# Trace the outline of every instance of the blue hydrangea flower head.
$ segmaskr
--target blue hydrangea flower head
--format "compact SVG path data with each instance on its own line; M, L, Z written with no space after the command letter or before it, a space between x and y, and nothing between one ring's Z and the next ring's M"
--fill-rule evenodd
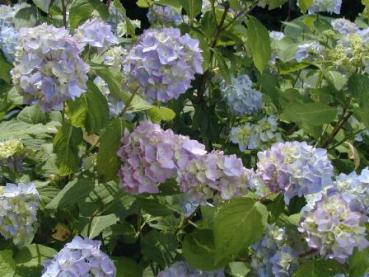
M84 238L77 236L71 242L66 244L62 250L55 256L53 260L48 261L44 266L44 271L41 277L52 277L67 276L84 277L91 276L112 277L116 277L116 270L115 266L108 256L100 250L101 245L100 241Z
M283 192L286 204L295 196L303 196L321 191L324 187L332 183L333 171L333 166L327 155L327 150L313 147L304 142L287 142L283 143L276 143L268 150L258 153L257 173L260 177L269 187L272 192Z
M263 105L262 96L261 92L258 91L253 88L253 84L251 80L248 75L241 75L236 77L233 77L230 84L224 82L221 84L221 88L225 97L228 106L231 111L237 115L248 115L257 112L261 110Z
M346 35L358 32L359 31L359 27L354 23L348 20L343 18L339 18L339 19L332 20L331 24L333 29L342 35Z
M154 5L149 9L149 11L147 15L149 21L151 25L157 25L155 26L164 25L168 25L172 24L175 25L179 25L182 21L181 15L176 11L172 8L168 6Z
M310 248L318 250L321 256L330 259L334 259L341 263L345 263L352 254L355 248L362 250L369 247L369 242L366 238L368 234L365 225L369 219L362 213L352 209L349 201L341 193L330 193L321 197L315 204L311 210L306 210L302 212L302 216L299 231L303 233Z
M311 14L319 13L320 12L324 12L331 13L340 14L341 10L342 2L342 0L314 0L312 5L309 9L308 12Z
M0 48L4 54L7 60L12 63L15 59L16 45L17 47L19 34L18 32L14 27L10 26L2 26L4 27L0 27Z
M13 184L9 183L4 187L0 187L0 234L7 239L11 239L16 246L22 246L31 243L35 232L35 224L37 220L37 213L40 203L40 199L39 194L34 184Z
M298 48L295 54L295 58L297 62L302 62L302 61L311 59L314 55L318 55L322 53L323 52L323 48L320 44L319 42L315 41L311 42L305 42L299 45L298 44Z
M80 56L82 49L77 41L63 28L57 28L48 24L43 24L33 28L24 28L20 30L19 44L17 48L15 63L15 67L11 71L13 82L23 97L26 104L39 104L44 111L59 110L63 108L64 101L76 98L86 91L87 87L88 73L89 67Z
M145 31L141 37L140 41L133 47L127 56L125 61L124 70L128 77L130 83L138 83L147 99L150 101L157 101L166 102L172 99L176 99L190 88L191 82L195 77L195 73L203 73L203 61L202 52L199 46L199 41L191 38L188 34L182 36L179 29L173 28L166 28L162 29L150 29Z
M172 265L159 273L157 277L206 277L225 277L224 271L223 270L212 272L205 272L192 268L191 266L184 262L177 262Z

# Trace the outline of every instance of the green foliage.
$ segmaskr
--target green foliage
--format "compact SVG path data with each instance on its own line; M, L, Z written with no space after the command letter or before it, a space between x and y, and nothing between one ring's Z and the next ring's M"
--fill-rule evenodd
M69 11L70 23L71 28L74 29L85 22L85 21L91 17L93 12L96 11L102 17L100 18L106 19L109 15L108 9L107 8L104 4L97 0L74 0L71 6Z

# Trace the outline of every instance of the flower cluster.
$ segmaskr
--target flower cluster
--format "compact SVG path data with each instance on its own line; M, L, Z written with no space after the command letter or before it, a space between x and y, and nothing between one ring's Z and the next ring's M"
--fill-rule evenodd
M230 138L232 142L239 145L240 151L244 151L248 149L256 149L265 148L272 143L278 142L282 140L281 135L278 131L278 124L276 116L269 116L261 119L255 124L251 123L247 123L241 126L231 128Z
M314 0L313 3L309 9L309 13L314 14L314 13L325 12L331 13L340 14L342 4L342 0Z
M43 24L33 28L27 28L21 29L18 49L16 55L15 66L11 72L12 76L13 82L23 96L26 104L39 104L43 110L48 111L55 109L62 110L64 101L78 97L86 90L87 74L89 67L81 58L79 54L82 50L79 44L74 38L69 35L67 30L63 28L57 28L53 26Z
M101 241L91 240L86 238L82 238L77 236L71 242L66 244L64 248L55 256L53 260L46 262L44 270L42 277L72 276L91 276L112 277L116 277L116 269L113 263L105 253L100 250L101 245Z
M217 151L213 151L190 162L184 170L179 171L177 181L180 186L182 191L192 196L193 199L197 199L199 202L203 202L212 197L214 192L219 193L220 197L227 200L237 196L240 196L246 193L248 189L249 180L252 173L243 166L242 160L233 155L224 155L223 152Z
M147 98L151 101L157 100L164 102L177 98L184 93L190 88L191 82L195 77L195 73L202 73L203 69L202 64L203 60L198 40L193 39L187 34L181 36L180 29L170 28L162 29L150 29L145 31L138 44L133 47L126 58L125 62L124 69L129 79L129 83L133 83L138 82Z
M298 44L298 48L295 54L295 58L297 62L302 62L302 61L311 59L313 56L322 54L324 49L320 44L319 42L314 41L312 42L305 42L299 45Z
M172 24L177 25L181 23L182 21L181 15L172 8L167 6L153 5L150 9L147 15L149 21L151 25L168 25Z
M277 277L292 276L293 272L297 269L298 263L298 256L295 250L292 249L288 243L288 238L285 229L277 226L273 224L274 225L268 225L265 236L260 241L252 246L252 258L251 265L256 275L262 277L275 276Z
M103 51L110 47L110 46L118 43L117 37L112 33L111 26L103 21L97 18L93 18L88 20L83 24L79 26L75 34L76 40L85 46L88 45L96 48L100 51Z
M184 262L177 262L172 265L159 273L156 277L175 277L173 276L180 277L225 277L224 271L222 270L214 272L205 272L192 268L191 266Z
M9 62L13 62L15 58L16 47L18 43L19 35L19 34L15 27L11 26L2 26L4 27L0 27L0 48Z
M350 202L342 194L336 193L325 195L319 200L315 204L312 210L307 210L302 213L302 217L299 229L306 236L306 240L310 248L317 249L321 256L343 263L352 255L355 248L361 250L369 247L369 241L366 239L367 233L365 225L369 220L365 215L354 209L350 206Z
M19 154L24 151L24 146L22 142L18 140L14 139L6 141L3 142L0 142L0 160L5 160L15 155Z
M284 194L285 201L287 205L294 196L303 196L307 194L317 193L324 187L332 183L333 167L325 149L311 147L305 142L287 142L285 143L276 143L268 150L258 153L257 173L260 177L269 187L272 192L277 192L282 191Z
M241 75L236 77L232 78L231 83L229 84L225 82L222 83L221 88L223 92L227 102L229 109L234 113L238 115L248 115L260 111L263 104L262 97L262 93L252 88L253 84L251 80L248 75Z
M40 202L39 194L34 184L12 184L8 183L5 187L0 187L0 234L7 239L12 239L13 243L20 246L30 243L33 238L35 230L34 226L37 220L37 212Z
M331 24L333 29L334 30L342 35L346 35L358 32L359 31L359 27L354 23L350 21L343 18L339 18L339 19L332 20Z
M121 168L119 173L121 178L124 190L130 193L159 193L158 185L164 182L170 178L176 177L178 169L185 167L187 163L193 159L206 153L205 146L197 142L186 137L174 134L171 130L164 130L158 125L147 122L143 122L131 133L126 132L122 140L123 145L120 149L118 153L124 163Z

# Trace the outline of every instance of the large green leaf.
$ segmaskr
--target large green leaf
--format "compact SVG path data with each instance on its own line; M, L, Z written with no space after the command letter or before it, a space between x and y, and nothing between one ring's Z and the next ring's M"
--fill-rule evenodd
M180 0L180 2L182 6L191 20L192 20L199 14L200 14L202 6L202 0Z
M73 127L69 122L65 121L58 131L54 139L53 143L54 147L54 151L57 156L57 162L61 175L68 175L75 172L79 170L80 166L80 158L78 152L78 148L79 144L81 144L83 139L82 130L77 128Z
M4 250L0 251L0 273L2 277L13 277L15 272L15 268L16 266L15 262L13 258L13 252L10 250Z
M111 121L102 135L101 138L100 146L97 158L97 170L100 175L104 177L105 180L111 180L116 178L118 170L120 166L120 160L117 153L121 145L121 139L123 135L126 125L125 121L116 118Z
M102 2L98 0L74 0L70 8L69 13L70 25L73 30L83 23L92 16L94 11L98 12L102 19L107 19L109 15L109 12L107 6Z
M125 257L113 257L112 260L113 260L117 270L117 276L122 277L135 277L142 276L143 272L143 268L140 266L133 260L129 258Z
M265 27L259 20L254 17L250 16L247 23L247 45L250 51L255 65L257 69L261 72L265 69L269 62L271 58L271 44L268 30Z
M313 4L314 0L298 0L299 2L299 6L302 12L303 10L304 14L311 6Z
M356 250L354 254L350 257L349 262L349 272L351 277L360 277L364 276L369 273L369 249L367 249L362 251L358 251Z
M241 250L246 248L260 239L263 235L267 223L268 213L266 207L252 199L246 198L237 198L239 199L234 199L222 205L215 216L214 223L214 234L217 259L221 260L225 258L230 258L233 256L238 255Z
M162 121L170 121L174 119L176 115L174 111L168 108L164 107L159 107L153 106L148 112L148 114L150 118L153 122L159 123Z
M51 1L52 0L33 0L33 3L40 9L46 13L50 12L49 11L49 8Z
M293 277L331 277L335 276L337 274L344 272L342 265L341 265L336 262L332 260L314 260L303 263L295 273Z
M107 228L115 224L119 221L119 218L114 214L110 214L108 215L98 216L93 218L91 222L82 232L82 234L84 234L87 236L91 239L95 238L96 237L101 234L101 232L105 230Z

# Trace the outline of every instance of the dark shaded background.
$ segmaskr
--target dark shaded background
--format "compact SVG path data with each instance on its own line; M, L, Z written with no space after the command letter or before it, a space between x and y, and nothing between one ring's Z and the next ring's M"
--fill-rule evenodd
M289 3L286 3L282 8L269 11L266 9L259 8L255 8L252 13L255 16L271 29L277 30L280 29L281 21L292 20L300 15L299 10L296 6L296 0L289 0ZM132 19L138 19L142 21L142 27L144 28L148 27L146 16L147 10L140 8L136 5L137 0L121 0L122 4L124 5L127 10L127 15ZM354 20L358 14L365 8L361 4L361 0L343 0L343 6L341 10L341 16L349 19Z

